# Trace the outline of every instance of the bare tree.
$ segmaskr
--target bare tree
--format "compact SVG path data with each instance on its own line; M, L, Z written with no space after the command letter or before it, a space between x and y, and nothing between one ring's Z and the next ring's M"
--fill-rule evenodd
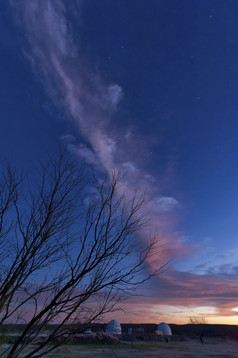
M207 325L208 324L206 318L203 316L190 316L189 319L188 323L193 325L196 331L196 332L199 336L199 338L201 343L204 343L204 336L206 331Z
M7 165L1 174L0 213L0 246L5 248L1 253L0 292L0 324L26 317L24 328L10 348L1 355L10 358L17 357L24 352L24 357L41 357L54 349L75 332L76 323L90 324L107 312L112 311L122 296L134 293L137 286L153 275L159 272L160 268L145 275L143 271L144 265L158 243L155 236L148 245L138 252L136 242L137 233L144 228L147 223L143 213L145 202L145 196L129 198L120 192L120 178L114 173L110 181L104 180L96 185L89 195L91 184L86 181L83 169L78 169L73 162L69 160L64 152L60 151L59 159L51 158L47 164L41 166L41 173L37 184L32 186L27 195L22 179L17 179L16 173ZM50 323L54 323L47 335L43 333Z

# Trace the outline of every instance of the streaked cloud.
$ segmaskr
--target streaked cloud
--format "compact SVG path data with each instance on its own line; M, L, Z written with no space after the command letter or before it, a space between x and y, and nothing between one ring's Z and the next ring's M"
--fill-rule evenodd
M113 116L123 102L126 93L119 83L108 83L97 73L90 68L81 51L79 39L75 40L71 23L66 15L66 3L62 0L25 0L20 2L12 1L12 6L16 13L16 19L23 30L28 44L24 49L25 54L31 64L33 69L46 89L53 102L65 110L83 140L79 143L70 133L63 137L73 151L96 169L103 168L110 174L113 169L127 174L123 180L122 187L130 196L145 191L149 204L147 208L151 218L150 224L152 231L156 228L161 235L161 249L158 254L154 255L149 263L152 267L158 263L162 264L172 257L184 258L193 248L189 242L184 242L182 233L173 231L181 211L182 205L174 194L168 195L168 186L174 173L174 166L168 164L165 173L157 177L148 171L145 160L140 159L148 149L146 141L137 138L131 128L123 127L119 131L113 130ZM227 252L225 258L217 257L194 268L193 272L170 271L153 280L148 288L150 297L147 304L134 300L131 309L140 311L142 316L147 312L149 317L154 320L156 314L161 314L166 307L167 313L174 307L174 315L181 315L188 306L191 311L199 314L203 310L211 315L220 312L225 315L234 314L235 301L238 294L238 289L234 283L225 281L225 277L237 275L238 269L237 264L227 262L228 256L232 253Z
M199 275L207 275L211 277L215 277L223 279L231 280L235 281L237 280L238 270L237 258L238 254L238 248L229 249L225 250L222 254L215 255L210 255L209 259L205 261L200 263L191 269L191 272L195 273Z
M112 115L119 107L124 95L122 87L117 83L106 83L99 74L91 69L80 50L80 39L75 40L71 23L66 15L68 9L66 4L61 0L27 0L17 3L12 1L12 6L16 12L17 20L24 31L25 37L28 44L24 50L31 62L32 68L47 90L55 104L65 109L83 138L83 143L71 143L70 148L88 163L98 169L100 165L110 174L114 170L127 174L121 187L127 192L128 198L137 193L141 193L146 190L151 218L151 225L158 228L163 236L165 242L166 231L171 231L173 226L172 217L165 217L167 213L171 214L180 205L176 199L162 194L163 188L161 184L162 180L158 182L145 168L137 153L147 150L145 142L140 140L137 144L130 128L124 127L118 131L112 130L113 126Z
M172 211L181 207L180 203L173 197L163 196L161 196L155 199L155 204L159 212L168 212Z
M70 151L76 154L87 163L95 168L97 168L101 165L100 164L98 157L93 150L92 150L85 145L81 144L76 146L76 145L71 144L69 147Z
M107 100L110 107L115 110L116 108L123 96L123 92L121 87L120 86L116 84L113 84L108 87L107 92L105 96L106 101Z
M205 317L209 323L219 323L219 317L221 318L220 323L235 323L235 317L237 314L237 306L238 288L236 283L219 279L215 279L205 275L203 276L170 270L162 275L153 279L148 285L145 297L135 297L126 303L126 312L130 312L130 314L125 314L121 319L125 322L147 322L156 323L164 320L171 323L179 323L183 324L188 323L188 316L201 316Z

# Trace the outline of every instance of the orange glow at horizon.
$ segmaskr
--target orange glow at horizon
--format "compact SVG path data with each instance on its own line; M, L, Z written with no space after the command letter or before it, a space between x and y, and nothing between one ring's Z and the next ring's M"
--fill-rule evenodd
M124 323L139 324L139 323L158 324L163 321L172 324L181 324L181 325L189 323L189 318L192 316L200 317L198 316L205 317L208 324L217 324L238 325L238 315L234 314L236 307L232 310L230 310L230 315L228 315L226 310L226 315L221 312L214 306L203 306L191 307L183 306L161 305L154 305L142 307L138 308L137 304L135 307L127 314L119 311L109 315L110 319L117 319L120 323Z

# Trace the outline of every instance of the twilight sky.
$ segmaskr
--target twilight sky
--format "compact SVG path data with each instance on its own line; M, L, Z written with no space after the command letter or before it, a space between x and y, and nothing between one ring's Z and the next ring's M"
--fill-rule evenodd
M164 320L173 323L187 323L189 315L205 315L209 323L238 324L238 169L237 164L238 142L238 2L234 0L100 0L17 0L8 0L0 3L0 106L1 110L0 153L20 168L30 170L36 159L56 150L56 141L60 139L68 143L69 149L87 162L97 172L117 170L127 174L123 184L128 193L147 191L152 228L157 227L165 248L155 260L162 263L172 258L167 270L144 287L145 298L136 297L126 306L131 315L118 314L120 322L159 322Z

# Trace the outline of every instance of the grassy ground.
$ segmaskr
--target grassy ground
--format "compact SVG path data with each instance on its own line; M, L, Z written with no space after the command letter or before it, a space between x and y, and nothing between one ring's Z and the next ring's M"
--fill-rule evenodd
M238 342L228 342L210 341L203 344L195 341L190 341L186 342L178 342L158 343L150 344L152 343L134 344L123 344L119 346L92 346L94 345L80 346L76 345L72 346L61 346L58 350L46 356L49 358L66 358L70 357L75 358L117 358L150 358L154 357L159 358L238 358Z
M135 344L128 343L110 346L106 345L65 345L52 352L45 356L45 358L238 358L238 342L232 341L228 341L224 342L210 339L203 344L197 341L174 342L172 341L167 343L163 342L149 343L133 343Z

